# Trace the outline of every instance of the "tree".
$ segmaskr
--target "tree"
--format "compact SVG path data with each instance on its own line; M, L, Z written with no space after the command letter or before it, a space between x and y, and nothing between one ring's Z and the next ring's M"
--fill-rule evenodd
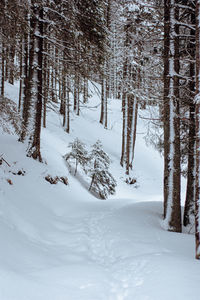
M188 95L189 101L189 121L188 144L188 157L187 178L187 184L185 205L184 212L184 217L183 222L184 226L190 225L192 226L194 225L195 203L195 171L196 173L195 166L195 137L196 133L195 126L195 104L194 100L195 90L195 26L196 22L195 9L195 1L188 1L188 10L187 8L188 13L186 14L187 18L189 24L191 24L191 28L187 29L188 33L188 38L187 36L188 44L187 53L189 61L189 83L188 92L186 91Z
M196 108L196 115L195 113L196 121L196 177L196 185L195 206L195 231L196 253L196 259L200 259L200 224L199 220L200 216L200 41L199 37L200 31L200 17L199 13L200 9L200 0L196 0L196 94L195 98Z
M110 160L107 154L103 151L101 142L98 140L93 146L93 147L90 158L91 162L91 166L89 170L89 175L91 178L91 183L89 189L94 191L97 192L102 199L106 199L110 193L112 195L115 193L116 181L108 170L110 165Z
M74 175L76 175L77 171L78 165L79 164L84 168L87 164L89 160L88 153L83 142L81 142L77 137L74 142L70 143L69 144L69 148L70 146L71 150L65 157L66 160L68 161L70 158L75 159L75 171Z
M34 32L33 39L35 40L34 45L33 51L34 61L34 66L33 86L32 95L33 103L35 110L35 114L33 128L33 133L32 140L30 144L28 152L28 156L32 157L39 160L41 163L42 159L40 149L40 141L41 127L43 95L43 75L42 71L43 67L43 21L44 23L43 14L43 5L44 5L43 1L37 0L32 0L32 10L33 16L32 14L33 21L32 19L33 27L33 34Z
M180 194L180 130L179 107L179 92L178 88L179 84L179 79L177 74L179 74L178 45L178 30L177 23L178 13L175 0L165 0L164 4L165 10L165 16L164 49L164 122L164 155L165 161L164 168L164 222L167 230L172 231L181 232L181 217Z

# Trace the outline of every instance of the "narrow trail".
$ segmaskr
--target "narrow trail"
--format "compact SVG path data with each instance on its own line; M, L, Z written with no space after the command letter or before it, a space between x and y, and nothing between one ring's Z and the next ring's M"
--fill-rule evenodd
M110 281L108 282L109 290L108 300L132 300L134 294L136 295L142 287L144 280L144 274L149 274L148 265L148 260L142 257L138 260L138 257L131 257L119 254L120 243L123 243L123 236L120 242L121 236L113 232L112 226L109 225L111 219L115 218L115 210L113 209L108 212L95 214L88 216L84 221L87 231L87 238L89 253L89 255L93 262L103 268L109 275ZM141 299L148 299L148 297Z

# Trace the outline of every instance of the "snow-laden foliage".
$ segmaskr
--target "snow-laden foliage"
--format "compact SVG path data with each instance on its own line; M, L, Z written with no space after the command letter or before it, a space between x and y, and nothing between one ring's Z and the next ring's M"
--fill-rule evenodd
M91 153L91 155L90 160L92 164L89 171L89 176L92 178L89 190L93 190L99 194L99 195L102 199L106 199L110 193L111 195L115 193L115 188L117 184L114 178L110 172L108 170L111 162L109 157L104 151L102 148L102 143L98 140L93 146Z
M1 130L10 134L19 134L21 129L21 120L20 116L17 111L17 107L15 103L11 100L7 98L1 97L0 98L0 127L3 129Z
M76 175L77 171L78 164L79 164L84 168L87 164L89 160L89 158L87 150L85 148L85 144L82 142L77 138L71 143L69 143L69 148L70 146L71 150L67 155L66 153L65 159L68 160L71 158L75 160L75 171L74 175Z
M91 182L89 188L91 190L98 194L102 199L106 199L109 195L113 195L115 192L115 188L117 184L113 176L109 171L111 161L108 155L104 151L101 142L98 140L92 147L91 152L87 151L84 143L77 138L72 142L68 144L71 149L71 151L65 155L66 162L70 160L70 159L75 160L75 170L74 175L76 175L78 165L80 165L87 176L87 175L91 178Z

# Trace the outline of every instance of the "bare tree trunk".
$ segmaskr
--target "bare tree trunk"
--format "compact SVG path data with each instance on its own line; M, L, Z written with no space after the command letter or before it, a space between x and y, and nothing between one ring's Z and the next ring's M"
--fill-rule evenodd
M23 86L22 90L23 94L23 100L22 121L22 128L20 136L19 141L24 142L25 138L26 138L29 124L30 116L31 104L32 90L34 71L33 63L34 59L34 53L35 41L34 37L35 23L33 20L28 21L30 24L30 30L29 34L27 33L24 34L24 50L25 52L23 58L23 78L24 76L23 82Z
M134 100L134 96L131 94L127 96L128 103L127 112L127 129L126 146L126 175L129 175L129 171L131 162L131 146L133 137L132 136L132 130L133 112Z
M21 45L20 54L20 80L19 95L18 108L19 113L21 109L22 97L23 81L23 59L24 47L23 38L21 38L20 41Z
M196 173L195 166L195 134L196 136L195 127L195 105L194 101L195 85L195 64L193 60L195 60L195 31L193 28L190 33L191 34L189 46L190 56L191 60L190 64L190 101L189 108L190 112L189 119L189 131L188 154L188 161L187 180L186 199L185 203L184 216L183 222L184 226L193 225L194 221L195 201L195 171ZM195 14L191 9L191 24L195 25L196 21Z
M130 165L131 169L133 167L133 163L135 150L136 137L137 127L138 109L138 102L136 97L134 100L133 114L133 118L132 135L132 153Z
M196 94L195 98L196 106L196 184L195 205L195 231L196 253L196 259L200 259L200 224L199 220L200 216L200 36L199 38L200 30L200 0L196 0Z
M84 77L84 81L83 96L83 102L84 104L87 103L88 99L88 80L86 76Z
M105 81L104 76L102 76L101 85L101 107L100 122L102 124L104 124L105 114L105 107L104 109L105 105Z
M165 98L164 103L166 111L165 112L164 123L165 131L164 129L165 137L164 135L165 143L165 154L164 195L165 196L164 203L164 222L167 229L171 231L181 232L181 217L180 194L180 134L179 105L178 92L179 84L177 75L179 72L178 47L178 31L176 23L177 12L176 12L174 0L165 0L165 22L169 23L165 25L165 39L169 39L169 41L165 43L165 58L168 62L165 61L165 78L164 76L165 84ZM168 117L169 121L166 121Z
M15 65L14 67L15 50L15 46L13 43L10 47L10 51L9 56L10 63L9 78L9 83L13 85L14 83L14 69Z
M33 139L31 147L29 148L28 155L40 161L41 163L42 159L40 151L40 138L41 128L42 108L43 86L43 76L42 72L43 62L43 8L41 4L37 7L33 6L33 11L35 11L36 32L38 29L39 35L34 32L35 34L35 38L37 42L38 49L34 48L34 54L36 58L35 63L36 61L37 75L37 79L35 83L36 87L36 91L37 91L35 96L36 104L36 110L34 124L34 128Z
M66 74L65 65L63 65L62 76L62 94L63 110L63 127L65 127L66 119ZM63 53L63 60L65 60L65 56Z
M126 95L124 91L122 98L122 113L123 117L122 132L122 145L121 156L120 163L123 168L124 164L125 158L126 140L126 127L127 129L126 122L127 118L126 113L127 109L126 104Z
M67 74L67 84L66 82L67 86L67 121L66 132L69 133L70 131L70 81L69 74Z

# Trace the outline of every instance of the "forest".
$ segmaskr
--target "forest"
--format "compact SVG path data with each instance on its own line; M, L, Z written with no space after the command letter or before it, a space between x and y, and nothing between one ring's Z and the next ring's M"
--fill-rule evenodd
M2 182L5 178L9 187L13 185L15 175L29 176L22 165L17 170L18 161L30 160L30 168L50 168L48 172L38 171L51 185L64 184L66 189L70 188L70 181L77 180L73 191L74 195L84 187L88 194L100 199L112 199L118 190L118 183L123 178L123 190L132 188L131 192L134 200L138 179L134 172L143 158L137 159L137 144L139 150L141 132L145 131L145 145L142 151L151 152L148 147L159 154L163 163L162 185L161 226L164 231L169 232L168 240L176 238L172 234L191 235L195 238L194 258L200 260L200 0L8 0L0 0L0 125L2 138L0 144L0 178ZM152 297L128 295L124 292L123 296L93 295L76 296L67 299L88 300L127 299L170 299ZM50 146L57 143L60 157L54 170L49 161L52 155L47 145L47 140ZM8 133L10 127L14 127L15 146L6 146L3 136ZM92 226L102 232L97 226L101 219L90 219L92 223L88 234L93 235ZM112 130L119 141L115 146L110 134ZM57 126L66 138L67 144L60 140L61 133L56 131ZM15 198L23 197L23 182ZM21 151L20 158L13 158L11 152ZM90 135L95 137L89 149ZM61 297L51 296L53 300L66 299ZM6 300L22 298L1 297ZM93 253L97 261L102 259L95 256L95 245ZM102 212L102 221L108 217ZM4 182L0 190L4 195ZM65 173L63 164L70 174ZM194 293L190 299L197 299ZM118 171L114 171L113 160L115 165ZM146 127L140 127L143 121ZM49 137L54 131L54 137ZM36 167L35 160L40 166Z

